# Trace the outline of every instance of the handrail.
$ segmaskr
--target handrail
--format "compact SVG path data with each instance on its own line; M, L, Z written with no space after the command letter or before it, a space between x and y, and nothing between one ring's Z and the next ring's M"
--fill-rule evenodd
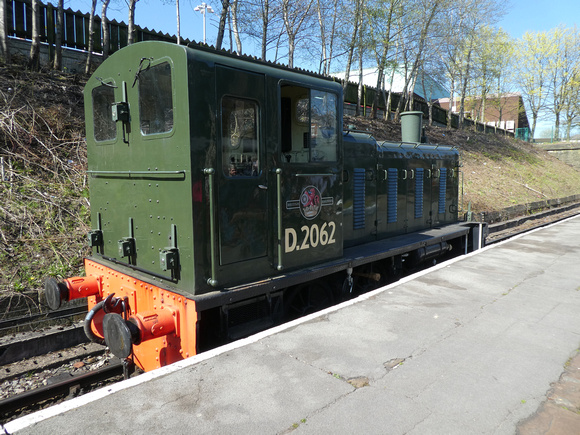
M211 277L206 281L210 286L215 287L218 285L217 277L216 252L215 239L216 241L215 218L216 220L215 211L214 186L214 178L215 170L212 168L204 168L203 173L208 176L209 199L210 227L210 235Z
M337 174L331 173L324 173L306 174L296 173L292 175L295 177L303 177L322 176L332 176Z
M276 179L277 209L277 217L278 247L278 261L277 270L283 270L282 257L282 241L283 237L282 232L283 232L282 225L282 202L281 183L281 179L282 169L278 168L275 171L276 175Z
M181 175L185 176L186 172L185 170L173 171L132 171L128 170L122 171L105 171L91 170L87 170L87 174L94 176L112 176L119 175L121 176L125 175L129 177L134 176L146 176L153 177L165 175Z

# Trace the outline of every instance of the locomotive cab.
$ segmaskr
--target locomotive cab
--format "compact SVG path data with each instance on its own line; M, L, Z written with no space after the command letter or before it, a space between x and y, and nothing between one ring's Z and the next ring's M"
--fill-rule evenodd
M182 355L195 353L195 338L187 340L194 344L181 345L183 334L195 336L197 304L186 300L208 294L206 301L228 289L342 256L342 189L341 180L342 150L341 135L342 123L341 86L329 80L217 53L205 47L190 48L167 43L145 42L128 46L105 61L88 81L85 90L85 107L92 228L88 238L94 254L85 262L87 279L46 285L55 307L64 299L87 295L93 308L110 297L114 298L92 316L92 336L104 337L102 314L115 308L128 324L126 329L118 319L108 322L111 337L120 334L143 347L146 340L160 341L135 314L146 310L165 320L165 331L174 331L171 345L158 346ZM180 321L183 311L191 311L187 325Z

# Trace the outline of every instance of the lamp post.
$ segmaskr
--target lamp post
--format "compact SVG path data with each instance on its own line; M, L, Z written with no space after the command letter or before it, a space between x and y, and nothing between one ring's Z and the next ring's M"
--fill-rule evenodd
M206 14L209 13L214 13L213 9L208 5L204 2L202 4L195 7L194 11L202 12L201 13L203 16L203 39L204 45L206 42Z

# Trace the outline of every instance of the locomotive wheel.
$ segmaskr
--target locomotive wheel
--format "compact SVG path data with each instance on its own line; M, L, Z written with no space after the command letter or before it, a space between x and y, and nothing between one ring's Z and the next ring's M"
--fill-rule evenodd
M292 320L328 307L334 304L334 297L331 288L323 282L313 282L299 285L290 291L286 303L286 320Z

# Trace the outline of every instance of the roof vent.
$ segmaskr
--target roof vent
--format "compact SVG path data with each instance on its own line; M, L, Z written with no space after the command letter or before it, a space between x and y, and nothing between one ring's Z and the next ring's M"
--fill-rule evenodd
M411 143L421 143L422 129L422 122L423 112L419 111L401 112L401 128L402 142Z

